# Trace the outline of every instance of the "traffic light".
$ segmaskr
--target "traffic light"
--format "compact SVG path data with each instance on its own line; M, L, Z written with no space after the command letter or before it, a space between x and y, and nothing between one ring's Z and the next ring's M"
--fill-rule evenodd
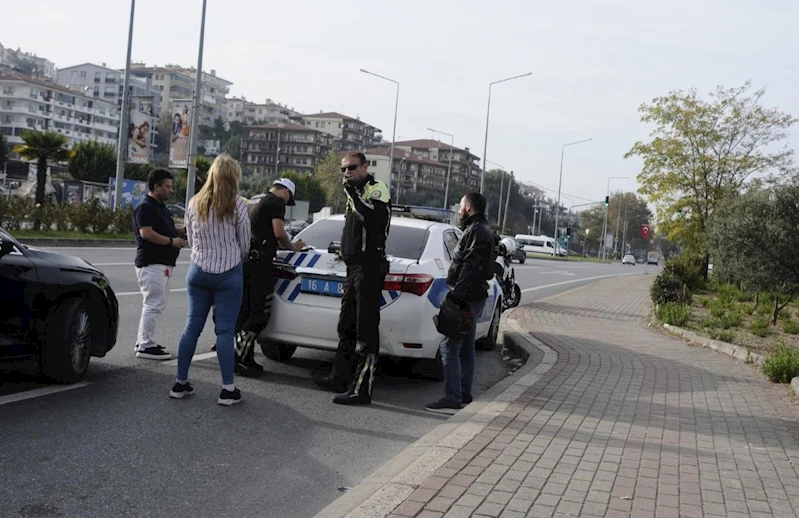
M569 225L566 229L566 238L567 240L571 239L572 235L572 229Z
M610 197L608 196L605 197L605 201L604 203L606 207L609 207L610 201Z

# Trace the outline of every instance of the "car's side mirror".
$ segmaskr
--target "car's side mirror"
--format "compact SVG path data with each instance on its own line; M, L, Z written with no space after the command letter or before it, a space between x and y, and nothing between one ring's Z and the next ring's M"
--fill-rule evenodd
M328 249L328 253L334 254L338 253L341 249L341 243L338 241L332 241L329 245Z
M0 246L0 257L4 257L6 255L10 254L15 248L14 242L3 240L1 245Z

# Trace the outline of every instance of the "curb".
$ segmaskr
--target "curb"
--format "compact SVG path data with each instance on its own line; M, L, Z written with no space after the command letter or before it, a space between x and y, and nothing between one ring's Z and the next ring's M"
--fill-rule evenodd
M88 247L115 248L129 248L137 246L135 240L74 239L46 238L17 238L22 244L34 247L42 248L59 247L73 247L77 248Z
M536 339L519 325L512 312L505 320L501 328L504 345L516 349L528 358L532 356L544 356L539 363L524 366L499 382L477 398L474 402L442 424L433 429L349 491L316 514L314 518L384 518L411 495L428 477L445 464L530 387L557 362L557 353Z
M799 377L793 377L790 383L790 386L793 391L795 395L799 396Z
M753 353L747 348L704 337L685 329L667 324L663 324L662 327L667 333L684 338L689 342L727 355L746 363L762 366L765 357L757 353ZM796 381L796 388L799 388L799 378L794 378ZM794 386L793 379L790 385Z

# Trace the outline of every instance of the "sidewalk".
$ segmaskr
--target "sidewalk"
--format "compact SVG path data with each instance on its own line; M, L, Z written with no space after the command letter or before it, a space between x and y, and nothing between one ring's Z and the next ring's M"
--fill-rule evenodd
M473 410L477 402L455 416L448 436L435 438L437 442L398 475L380 480L382 486L347 516L435 517L668 516L696 517L703 516L795 516L799 506L799 410L785 388L771 384L753 368L728 357L685 344L648 328L644 320L650 309L648 291L651 276L642 275L609 279L515 310L505 327L543 352L543 360L490 401Z

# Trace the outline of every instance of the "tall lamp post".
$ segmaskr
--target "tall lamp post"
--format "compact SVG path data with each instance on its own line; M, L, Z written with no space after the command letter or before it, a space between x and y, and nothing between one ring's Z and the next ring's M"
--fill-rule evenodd
M114 191L114 204L113 209L117 210L121 208L121 201L125 164L128 153L128 133L130 106L130 94L129 90L133 33L135 5L135 0L131 0L128 41L127 46L127 53L123 86L123 97L122 102L118 141L116 175L116 181Z
M454 150L454 136L448 133L432 129L433 128L427 128L430 132L439 133L451 137L451 142L450 147L447 174L445 189L445 195L443 208L447 209L448 205L448 194L450 182L451 169L452 161L452 157Z
M560 205L562 181L563 163L566 146L567 147L591 141L593 139L589 138L584 140L567 143L562 146L562 151L560 165L558 196L555 213L555 218L554 239L559 249L558 230L560 209ZM556 252L557 254L557 247Z
M400 83L397 81L371 72L364 69L360 69L360 72L374 76L393 83L396 85L396 91L395 106L393 126L392 136L392 140L390 148L389 167L388 189L390 197L391 185L391 177L393 170L394 150L394 146L396 138L396 130L398 107L399 91Z
M604 261L607 257L607 248L606 243L607 227L607 223L609 210L609 206L606 204L602 236L601 236L600 240L602 244L602 257ZM609 197L610 195L610 181L614 179L628 179L628 177L615 176L613 177L608 177L607 188L607 192L606 196Z
M501 221L502 200L503 188L504 179L505 167L500 164L494 162L488 161L484 161L495 166L499 167L502 173L500 177L501 180L498 207L497 224L498 226Z
M481 176L480 194L484 194L484 181L487 158L487 148L489 124L490 112L491 96L492 86L496 84L513 80L532 75L532 72L492 82L489 84L488 103L487 107L486 124L484 145L483 154L483 168Z
M195 167L197 148L197 143L199 135L199 114L202 96L202 68L206 11L206 0L203 0L197 67L195 82L195 88L193 106L191 115L189 157L186 190L185 207L188 208L190 200L195 193L196 165Z

